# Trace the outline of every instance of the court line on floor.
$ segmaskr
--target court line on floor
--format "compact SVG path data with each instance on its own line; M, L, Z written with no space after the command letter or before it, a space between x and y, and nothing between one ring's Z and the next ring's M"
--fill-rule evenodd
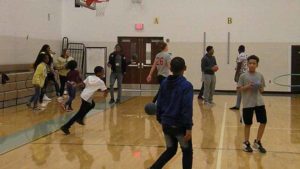
M226 118L227 108L227 102L225 102L224 107L223 119L222 120L221 131L219 143L218 149L217 160L216 169L221 169L222 159L223 146L224 138Z

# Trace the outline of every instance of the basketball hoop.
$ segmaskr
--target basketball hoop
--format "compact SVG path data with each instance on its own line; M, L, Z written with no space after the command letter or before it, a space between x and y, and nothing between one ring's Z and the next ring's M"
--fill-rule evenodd
M109 0L97 0L93 1L96 3L96 16L104 16L105 14L105 10L108 4Z

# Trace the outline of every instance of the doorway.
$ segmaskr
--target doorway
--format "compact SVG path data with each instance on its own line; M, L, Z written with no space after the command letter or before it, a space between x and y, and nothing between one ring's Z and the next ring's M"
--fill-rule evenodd
M151 69L153 63L155 59L156 54L159 53L159 43L163 41L163 37L118 37L118 42L121 46L123 50L125 56L127 60L132 62L128 66L125 74L123 80L123 85L122 85L124 89L143 90L147 90L158 89L158 83L155 76L158 73L154 72L153 75L152 82L147 83L146 79Z
M291 74L300 74L300 46L298 45L296 46L292 46L292 60L291 58L292 66L291 64L292 71L291 69ZM300 84L300 77L299 75L295 76L292 75L291 78L291 84L292 86L295 85L299 86ZM291 93L296 94L300 94L300 87L291 87Z

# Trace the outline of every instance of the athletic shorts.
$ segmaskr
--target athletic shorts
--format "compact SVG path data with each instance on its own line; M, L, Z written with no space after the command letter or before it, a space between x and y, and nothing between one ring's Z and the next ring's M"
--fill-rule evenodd
M264 104L263 106L259 106L247 108L243 108L242 120L244 124L248 125L252 125L252 122L254 111L256 116L257 122L264 124L268 123L267 122L266 110Z

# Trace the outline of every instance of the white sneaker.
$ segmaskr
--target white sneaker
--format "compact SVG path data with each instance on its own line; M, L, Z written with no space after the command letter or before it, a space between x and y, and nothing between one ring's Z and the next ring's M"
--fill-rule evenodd
M204 105L208 106L212 106L214 105L210 103L205 101L204 104Z
M68 95L68 93L65 89L64 94L64 95Z
M62 102L64 100L63 97L58 97L57 100L58 102Z
M44 95L43 100L46 101L51 101L51 99L46 95Z
M47 104L49 103L44 103L44 102L39 105L43 108L47 107Z

